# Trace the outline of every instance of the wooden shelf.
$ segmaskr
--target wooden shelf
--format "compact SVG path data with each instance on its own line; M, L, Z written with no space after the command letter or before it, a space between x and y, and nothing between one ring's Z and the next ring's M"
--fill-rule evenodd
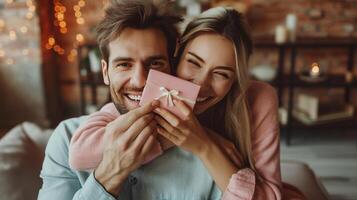
M92 85L99 86L101 85L105 85L103 79L102 73L100 72L96 73L92 73L92 75L81 75L80 78L81 84L85 85L83 86ZM91 76L93 77L90 77Z
M95 42L96 41L87 41L87 43L81 45L78 49L78 71L80 83L80 88L81 114L87 114L85 111L88 104L88 103L85 98L85 93L84 88L86 87L90 87L91 95L91 97L90 104L95 105L99 104L98 103L97 94L97 90L98 86L104 85L103 78L101 72L93 72L90 66L90 62L88 57L88 53L92 50L93 50L99 47L98 46Z
M281 103L284 89L288 89L288 97L287 114L289 121L287 125L282 127L287 130L287 137L286 142L288 146L290 144L291 136L294 129L322 129L339 128L343 129L350 128L357 128L357 119L346 120L339 122L334 122L318 125L311 125L311 126L303 124L293 118L292 114L294 103L294 93L297 88L320 88L324 89L336 88L340 88L344 89L344 98L346 103L351 102L351 90L357 88L357 80L354 80L350 83L346 82L344 75L330 75L325 81L317 82L307 82L301 79L296 73L296 61L298 56L298 52L302 49L309 49L324 50L327 48L342 48L346 50L347 60L346 70L352 72L354 67L355 58L355 53L357 49L357 38L303 38L305 39L298 38L296 42L279 44L274 42L273 38L254 38L255 43L254 46L257 49L266 49L270 52L275 50L278 54L278 75L276 79L270 83L278 88L278 93L279 103ZM290 70L288 75L283 74L285 67L285 61L288 57Z
M339 129L355 129L357 126L357 117L355 116L352 118L348 119L344 119L333 121L328 122L319 124L308 125L301 122L295 118L293 116L292 120L291 125L293 129L306 130L319 130L324 129L322 130ZM285 125L280 126L284 129L285 129L288 127Z
M290 76L289 75L285 75L279 80L277 77L275 81L270 82L272 85L277 86L289 87L291 83L294 87L305 88L344 88L348 87L353 88L357 88L357 80L353 80L352 82L347 82L345 81L345 77L342 75L335 75L327 77L326 80L319 82L308 82L300 79L298 75L294 75L294 80L291 80Z

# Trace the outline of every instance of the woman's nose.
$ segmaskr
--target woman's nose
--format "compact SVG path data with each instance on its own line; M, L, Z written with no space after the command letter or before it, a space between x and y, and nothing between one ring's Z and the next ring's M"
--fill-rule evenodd
M211 78L209 74L202 74L200 75L195 77L193 82L196 84L201 86L201 90L203 88L209 87L211 80Z

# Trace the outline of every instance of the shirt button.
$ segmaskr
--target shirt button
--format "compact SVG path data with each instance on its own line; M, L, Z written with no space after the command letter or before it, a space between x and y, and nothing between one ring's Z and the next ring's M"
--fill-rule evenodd
M133 185L136 185L138 181L136 177L133 176L129 178L129 183Z

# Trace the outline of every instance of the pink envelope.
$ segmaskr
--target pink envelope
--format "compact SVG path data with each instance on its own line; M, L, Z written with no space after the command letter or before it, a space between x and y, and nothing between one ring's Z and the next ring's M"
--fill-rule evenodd
M154 70L150 70L148 76L145 87L143 91L141 99L139 104L142 105L152 101L156 99L160 101L160 106L170 111L177 116L182 118L182 114L180 110L174 105L173 100L175 99L179 99L183 101L193 110L200 88L200 86L193 83L176 77L159 71Z

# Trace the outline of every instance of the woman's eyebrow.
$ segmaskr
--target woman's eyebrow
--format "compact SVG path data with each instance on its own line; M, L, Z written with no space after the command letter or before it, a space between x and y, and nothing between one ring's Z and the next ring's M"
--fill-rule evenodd
M204 59L200 57L196 54L192 52L188 51L190 52L187 53L193 56L197 59L201 61L203 63L205 63Z
M216 69L221 69L230 71L235 72L234 68L230 66L217 66Z
M220 69L227 70L234 72L235 71L233 67L229 66L224 66L225 65L221 66L217 66L216 69ZM203 63L205 63L204 59L200 57L196 54L192 52L188 51L190 52L187 53L193 56L197 59L201 61Z

